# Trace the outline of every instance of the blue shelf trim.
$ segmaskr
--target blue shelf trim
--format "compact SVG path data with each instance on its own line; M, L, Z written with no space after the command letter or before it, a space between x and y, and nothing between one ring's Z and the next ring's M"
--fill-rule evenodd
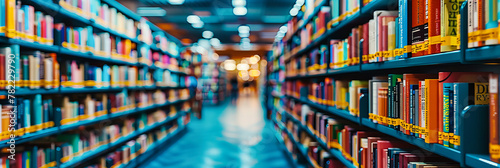
M109 92L118 92L126 89L129 90L153 90L160 89L158 90L173 89L183 89L188 87L182 86L173 87L155 86L136 86L134 87L103 87L99 88L95 87L88 88L90 87L78 88L68 88L60 87L49 89L45 89L43 88L39 89L17 88L16 87L16 91L14 95L19 96L31 95L40 94L63 94L84 93ZM5 90L0 90L0 95L7 95L7 91Z
M100 122L109 120L128 115L135 114L162 107L170 105L184 102L190 99L174 101L175 102L169 102L159 105L155 105L143 108L138 108L124 112L118 113L114 113L88 120L79 121L73 124L64 125L56 127L54 127L31 133L15 138L16 144L20 144L32 141L41 138L46 137L67 131L75 129L81 126L86 126L95 124ZM9 147L8 140L0 141L0 148Z
M177 116L172 117L168 117L166 120L146 127L140 130L136 131L126 136L122 137L115 141L99 147L93 150L83 153L81 156L75 157L69 161L60 165L59 167L62 168L66 168L75 167L75 165L77 165L81 164L86 161L88 161L102 154L107 153L113 149L113 148L123 144L133 139L134 138L146 133L158 127L166 124L170 122L174 121L178 118L184 115L187 112L181 112L176 115Z
M289 95L287 95L285 96L291 99L308 105L313 108L327 113L328 114L332 114L336 116L339 116L343 118L347 119L352 122L359 124L360 122L359 117L356 117L350 114L348 111L336 109L332 107L329 107L325 105L319 105L308 100L303 98L299 99Z
M408 143L416 146L431 152L442 156L452 160L460 163L460 157L461 153L459 150L452 148L446 147L442 145L438 144L430 144L426 143L423 139L412 136L407 135L401 132L383 125L381 125L374 123L368 119L364 118L362 120L362 125L369 128L373 129L377 131L385 134L399 139Z
M279 134L276 130L275 132L275 136L277 140L280 145L279 146L281 149L285 154L290 161L296 166L298 162L294 159L293 154L289 151L285 145L284 139L283 138L280 133Z
M291 132L280 122L273 119L273 120L283 132L284 130L288 136L293 143L299 151L302 156L306 159L308 164L310 167L314 167L314 165L305 148L302 144L295 140L295 138Z
M297 125L304 131L317 141L320 146L325 150L332 156L343 163L346 167L351 168L357 168L353 163L345 158L339 150L335 149L329 149L326 143L324 142L311 131L308 127L303 125L301 122L288 112L284 111L284 113L283 114L287 116L287 119L289 119Z

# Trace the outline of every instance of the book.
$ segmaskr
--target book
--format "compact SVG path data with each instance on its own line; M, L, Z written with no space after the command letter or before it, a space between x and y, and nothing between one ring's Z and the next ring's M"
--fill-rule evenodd
M489 91L490 95L489 110L489 124L490 128L489 137L490 148L491 148L493 144L494 145L499 145L499 119L498 115L499 109L499 99L498 95L499 85L499 75L497 74L490 74L489 77ZM499 163L500 161L500 155L499 157L497 153L495 153L490 149L490 154L490 160Z
M426 128L425 137L425 142L428 143L438 143L438 120L439 120L437 112L438 110L438 93L437 95L438 89L438 79L425 79L425 121L425 130Z
M441 19L441 52L446 52L456 50L458 46L457 43L456 38L459 33L457 30L458 21L457 16L459 13L459 8L453 8L461 5L459 3L458 1L441 1L441 14L442 12Z

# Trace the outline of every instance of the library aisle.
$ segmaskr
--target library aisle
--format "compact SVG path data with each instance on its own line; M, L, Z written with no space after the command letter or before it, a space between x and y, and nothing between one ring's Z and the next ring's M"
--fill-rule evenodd
M258 96L248 94L242 94L237 102L236 106L226 101L217 106L205 106L203 109L203 118L200 120L194 120L187 126L188 132L172 146L157 154L153 160L148 164L143 167L148 168L176 167L197 168L213 167L236 168L279 168L292 167L281 149L275 137L269 121L264 119L264 116Z

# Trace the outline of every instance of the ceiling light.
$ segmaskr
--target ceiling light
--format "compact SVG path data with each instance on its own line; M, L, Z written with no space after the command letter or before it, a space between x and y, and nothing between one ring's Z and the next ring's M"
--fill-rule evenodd
M213 33L213 32L206 30L205 32L204 30L202 34L203 38L209 39L212 38L214 34Z
M204 23L202 22L197 22L199 23L194 23L192 24L193 28L198 28L198 29L203 27L204 25Z
M233 10L234 15L241 16L246 15L247 13L247 9L248 8L244 7L238 6L240 7L235 7Z
M256 77L260 76L260 71L258 70L251 70L250 69L249 74L251 77Z
M185 0L168 0L168 2L172 5L179 5L183 4Z
M140 7L136 9L138 10L137 11L138 15L143 16L154 16L159 17L164 16L166 15L166 11L163 8L159 7Z
M195 15L189 15L187 18L187 22L192 24L201 22L201 20L199 16Z
M250 33L241 33L240 31L239 35L241 38L245 38L249 37Z
M250 31L250 27L245 25L242 25L238 27L238 32L241 33L249 33Z
M210 39L210 44L215 47L222 45L221 44L220 40L217 38L214 38Z
M235 70L236 68L236 62L233 60L228 60L224 61L224 69L230 71Z
M305 0L296 0L296 4L298 4L302 6L305 2Z
M242 38L241 41L243 43L250 43L250 39L248 38Z
M292 7L295 8L300 9L302 5L296 4Z
M290 13L291 16L296 16L298 14L299 10L300 9L294 8L292 8L289 13Z
M284 25L279 28L279 32L286 33L287 31L287 26Z
M246 0L232 0L232 5L235 7L244 7L246 4Z

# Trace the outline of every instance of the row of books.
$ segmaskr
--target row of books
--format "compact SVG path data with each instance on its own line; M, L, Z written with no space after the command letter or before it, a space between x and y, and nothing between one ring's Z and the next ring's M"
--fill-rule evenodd
M126 165L134 159L142 154L143 154L149 150L150 146L154 144L154 142L160 141L167 137L170 134L174 132L178 129L177 123L173 123L172 125L166 125L159 128L159 129L149 133L139 136L136 140L132 140L128 142L123 146L115 151L97 159L97 162L86 167L90 168L107 168L116 167L120 165Z
M300 38L300 41L292 41L291 46L292 50L296 51L304 48L313 41L320 36L326 31L327 26L327 22L330 21L330 7L324 6L322 6L316 17L314 17L312 21L307 24L306 25L300 32L299 36L295 38ZM297 44L292 42L301 42Z
M0 33L0 35L9 37L10 38L16 38L31 42L37 42L43 44L52 45L54 41L53 26L54 28L54 18L40 11L35 11L34 7L29 5L22 5L20 1L10 0L2 0L0 3L3 3L2 8L0 11L3 14L0 20L0 26L5 30Z
M0 162L3 167L24 167L29 168L52 167L56 167L58 162L65 163L86 152L101 147L133 132L142 129L155 123L161 122L165 120L167 115L175 116L176 112L174 111L167 112L160 110L148 114L144 113L140 114L137 118L131 117L114 121L114 124L103 126L99 129L91 128L83 128L85 131L72 131L53 137L49 137L43 142L33 142L22 146L16 147L16 155L12 155L2 154ZM161 127L154 132L148 133L148 138L156 138L147 141L143 141L144 146L152 144L157 137L164 138L171 130L165 127L172 127L171 125L167 125ZM137 138L145 140L144 135ZM175 128L178 123L174 123ZM126 145L130 145L129 141Z
M300 81L286 83L286 94L307 99L314 103L333 107L343 110L348 110L352 115L359 116L359 99L361 95L369 95L369 117L373 122L393 128L409 135L424 139L426 143L438 143L448 147L459 149L460 143L460 128L460 114L468 105L490 105L491 121L490 144L498 144L498 118L494 117L498 111L498 74L493 74L486 72L441 72L437 74L390 74L386 76L377 76L368 81L354 80L350 81L327 78L309 83ZM492 158L498 158L498 154L492 152Z
M130 31L133 30L138 30L136 21L123 14L123 13L105 3L100 0L59 0L59 5L69 11L77 14L87 19L94 19L98 23L103 26L107 27L122 34L126 35L131 38L136 38L137 34L138 35L136 31Z
M378 167L397 168L419 166L423 167L427 166L460 167L457 163L437 155L428 152L390 137L387 137L383 134L363 129L356 125L351 125L344 121L335 119L331 117L318 112L315 112L305 105L302 105L299 111L292 112L295 117L296 112L302 112L301 124L305 125L304 129L309 129L309 132L312 132L316 138L300 138L303 139L309 139L309 154L319 163L325 167L337 165L337 166L344 167L339 161L333 160L329 160L329 155L327 151L321 150L320 143L324 144L331 150L339 150L346 159L352 162L355 166L362 167ZM311 136L302 132L302 136Z
M295 59L290 60L290 62L286 64L287 74L287 76L295 76L301 74L301 75L310 74L317 74L326 72L326 70L329 65L328 66L329 60L329 52L330 52L327 46L328 45L322 45L318 48L313 49L313 50L306 56Z
M179 48L178 44L164 36L164 32L155 32L153 33L147 21L143 18L137 21L127 16L115 8L110 6L104 2L101 2L101 0L60 0L59 5L69 11L79 14L87 19L93 19L100 25L111 29L117 32L125 35L133 39L137 38L139 40L149 45L154 45L163 51L170 53L174 55L178 55Z
M20 136L56 126L71 124L86 120L91 120L97 117L103 116L110 113L119 113L134 110L139 110L136 108L141 108L150 107L154 105L162 105L168 102L172 102L189 98L189 89L183 89L179 91L175 90L162 91L158 90L150 92L138 91L134 91L130 92L124 91L118 93L75 95L61 97L57 96L42 95L38 94L31 97L21 98L16 98L17 112L17 122L15 135ZM1 139L7 139L9 136L9 111L13 110L13 106L8 103L7 100L2 100L0 106L3 114L0 122L1 128Z

